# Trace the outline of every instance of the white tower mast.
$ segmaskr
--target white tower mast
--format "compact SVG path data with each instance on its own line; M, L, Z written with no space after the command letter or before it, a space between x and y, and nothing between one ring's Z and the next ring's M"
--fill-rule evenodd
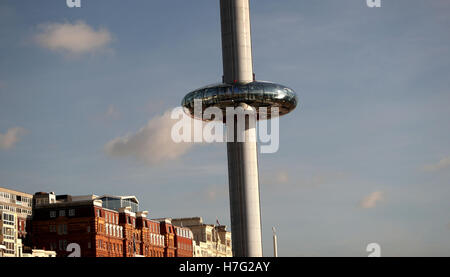
M233 256L244 257L262 257L260 204L256 134L256 117L249 116L246 121L252 120L255 122L245 122L245 131L237 127L237 123L227 127L228 132L233 131L235 138L239 136L245 138L245 142L237 142L237 138L227 143L229 188ZM223 81L228 84L241 83L249 83L253 81L253 70L249 4L249 0L220 0L221 20L223 64ZM247 105L243 104L242 108L246 109ZM239 131L244 133L238 135Z
M278 257L277 241L277 238L276 231L275 227L272 228L273 232L273 245L274 257Z
M231 225L233 255L237 257L262 257L261 221L256 134L256 121L284 115L296 108L298 101L296 94L293 90L283 85L267 82L255 81L253 72L249 0L220 0L223 62L223 83L206 86L190 92L183 98L182 105L190 116L202 120L210 120L203 117L203 111L210 107L218 107L222 111L226 118L228 138L227 147ZM243 122L226 114L229 107L238 109L238 118L246 118ZM266 116L259 114L259 108L272 108L278 112L267 111ZM200 99L201 114L195 111L196 103ZM240 128L243 123L244 128Z

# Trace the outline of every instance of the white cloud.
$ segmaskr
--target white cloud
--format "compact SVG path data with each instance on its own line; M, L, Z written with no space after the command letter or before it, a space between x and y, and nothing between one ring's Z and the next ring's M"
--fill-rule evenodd
M21 127L15 127L7 130L8 131L4 134L0 134L0 149L7 150L13 148L20 139L20 137L26 133L25 129Z
M450 157L444 157L446 158L442 158L439 162L432 164L430 164L423 166L423 170L429 172L433 172L450 167Z
M82 21L79 21L75 23L48 23L39 26L39 32L35 37L36 42L43 47L55 51L60 51L71 54L80 54L97 51L105 48L112 39L110 32L104 28L100 28L96 30Z
M360 202L360 206L367 209L369 208L373 208L380 202L384 200L384 192L380 191L375 191L367 196Z
M152 119L144 126L138 132L121 137L117 137L106 144L104 149L107 154L112 157L132 157L149 164L154 165L168 161L177 159L186 153L193 145L193 143L187 143L183 142L179 143L175 143L171 137L171 131L172 127L178 120L171 119L171 111L168 111L163 115Z

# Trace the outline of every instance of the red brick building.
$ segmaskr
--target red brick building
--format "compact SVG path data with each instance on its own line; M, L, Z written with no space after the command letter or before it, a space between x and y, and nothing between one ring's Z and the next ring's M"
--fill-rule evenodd
M172 224L172 218L163 218L154 220L160 222L161 230L161 236L163 234L165 241L164 257L193 257L193 235L191 230L187 228L183 227L176 226Z
M158 219L156 220L160 222L160 231L162 236L163 234L165 243L164 244L164 257L176 257L175 254L176 250L175 239L175 232L174 227L171 223L171 220L168 218L164 218L162 219Z
M123 243L124 253L124 257L134 257L140 253L140 230L135 228L136 224L136 218L135 214L128 209L125 208L120 211L119 221L123 229L123 235L124 239Z
M176 247L175 254L176 257L193 257L193 235L192 231L188 228L183 227L179 227L174 225L173 226L175 229L175 243Z
M165 242L164 237L160 232L160 222L147 219L147 212L133 213L129 207L119 208L118 211L104 208L101 201L95 195L83 196L72 196L68 195L58 196L46 193L36 193L35 197L36 201L33 209L34 215L32 222L32 244L34 248L38 248L57 251L57 256L64 257L71 254L65 250L70 243L77 243L80 247L81 257L133 257L137 256L154 257L165 257ZM48 197L48 201L41 200Z
M147 218L148 212L138 212L137 215L136 227L140 232L140 247L141 251L139 254L147 257L164 257L164 236L160 232L160 224L158 221L154 221Z
M193 236L190 229L174 226L168 218L153 220L147 218L148 211L132 212L133 207L127 206L123 207L122 203L128 206L128 201L132 200L138 204L136 197L117 197L113 196L103 197L103 199L108 199L110 209L103 207L104 203L98 196L92 195L84 196L56 195L52 193L41 193L34 194L33 215L31 237L33 247L46 250L56 250L57 256L65 257L72 253L65 250L70 243L78 243L81 257L193 257ZM136 211L139 205L134 205Z
M80 246L80 253L81 257L120 257L124 256L123 242L123 227L119 225L119 212L103 208L101 202L91 196L83 197L79 197L74 201L71 196L58 196L54 202L34 206L33 211L32 230L31 235L33 248L57 251L57 256L64 257L70 254L66 249L68 244L75 243ZM35 198L43 198L51 196L50 194L40 193L35 195Z
M107 209L97 206L94 208L95 212L95 224L96 228L95 231L96 233L94 237L95 241L96 249L96 257L124 257L124 248L123 227L119 223L119 218L120 214L116 211ZM91 245L94 243L92 241Z

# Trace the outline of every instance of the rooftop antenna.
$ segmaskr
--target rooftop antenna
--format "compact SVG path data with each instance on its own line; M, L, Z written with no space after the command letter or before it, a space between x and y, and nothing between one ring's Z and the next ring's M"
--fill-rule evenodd
M272 227L273 235L273 245L274 257L278 257L277 244L277 238L276 231L275 227Z

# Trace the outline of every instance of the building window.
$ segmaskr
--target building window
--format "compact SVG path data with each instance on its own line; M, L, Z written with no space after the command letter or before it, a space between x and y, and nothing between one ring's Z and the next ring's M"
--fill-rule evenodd
M70 209L69 212L69 216L75 216L75 209Z
M68 233L67 230L67 224L59 224L58 227L58 233L59 235L63 235Z
M91 229L89 224L87 227L87 232L90 233L90 229Z
M50 211L50 218L55 218L56 216L56 211Z
M97 217L101 217L101 211L99 208L97 211Z
M59 213L60 218L61 217L66 215L65 210L60 210Z
M91 247L91 242L88 242L87 245L88 249L92 248Z
M59 240L59 250L64 250L65 252L67 245L67 240Z

